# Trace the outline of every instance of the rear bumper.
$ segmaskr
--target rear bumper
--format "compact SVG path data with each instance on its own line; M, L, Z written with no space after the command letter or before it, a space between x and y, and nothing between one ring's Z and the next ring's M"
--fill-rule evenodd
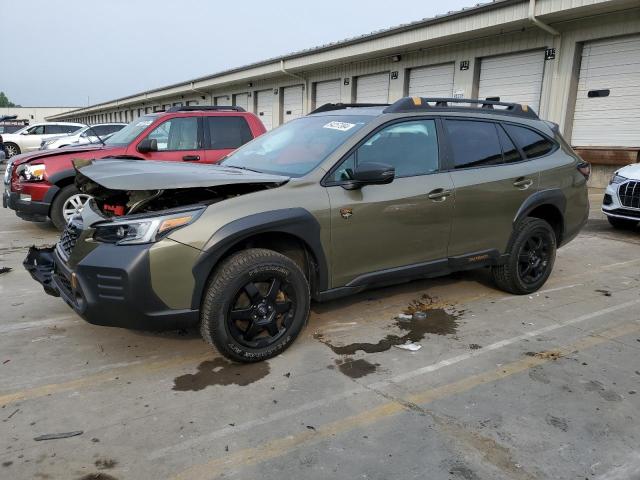
M199 310L177 310L168 308L156 295L152 290L149 269L148 245L125 246L104 245L97 246L72 269L62 258L55 248L40 249L32 247L24 262L24 266L34 279L43 285L46 293L60 297L77 313L88 322L97 325L156 331L161 330L184 328L195 325L199 320Z

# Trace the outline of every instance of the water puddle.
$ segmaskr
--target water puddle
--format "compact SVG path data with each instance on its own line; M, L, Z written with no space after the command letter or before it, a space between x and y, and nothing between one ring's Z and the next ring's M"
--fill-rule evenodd
M335 345L321 333L316 333L313 337L328 346L335 353L339 355L353 355L359 351L366 353L377 353L389 350L392 346L404 344L408 342L420 342L427 334L448 335L456 333L458 326L458 319L464 312L437 304L434 299L425 294L421 298L410 303L403 313L410 316L420 312L427 314L425 318L419 319L415 316L408 320L396 319L392 325L404 333L387 335L376 343L362 342L357 342L345 345Z
M232 363L222 358L217 358L203 362L199 365L196 374L185 374L174 379L173 391L200 391L210 386L221 385L231 385L246 386L264 377L269 373L270 369L268 362L264 361L251 364L242 364Z

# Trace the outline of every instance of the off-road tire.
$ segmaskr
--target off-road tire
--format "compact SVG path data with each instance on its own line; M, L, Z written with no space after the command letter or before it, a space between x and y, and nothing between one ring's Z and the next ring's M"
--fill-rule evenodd
M61 232L66 226L67 222L64 217L63 208L68 199L73 196L82 193L73 185L69 185L62 188L54 198L50 208L50 217L55 227Z
M10 142L8 142L4 144L4 145L7 158L8 159L12 157L21 153L21 150L17 144Z
M200 317L201 335L206 342L214 346L226 357L234 361L249 363L265 360L280 354L291 345L305 325L309 316L310 294L309 284L300 268L293 260L275 251L258 248L243 250L230 256L215 270L208 283L202 303ZM263 348L250 348L238 342L230 332L227 317L236 295L247 282L252 282L257 275L271 274L284 276L289 287L295 294L295 309L289 327L282 336L271 345Z
M638 221L608 216L607 215L607 219L611 226L617 229L626 230L630 230L634 228L638 223Z
M555 233L550 224L542 219L527 217L518 222L514 230L507 252L509 256L507 262L501 265L493 266L491 270L494 283L500 289L509 293L520 295L530 294L536 291L545 283L552 271L555 259L557 244ZM541 235L547 238L549 243L549 253L546 267L542 276L533 283L524 282L521 277L519 269L519 256L524 244L534 235Z

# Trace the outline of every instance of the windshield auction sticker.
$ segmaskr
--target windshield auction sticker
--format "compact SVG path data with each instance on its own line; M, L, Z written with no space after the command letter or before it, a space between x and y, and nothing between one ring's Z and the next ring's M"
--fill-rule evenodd
M323 126L323 128L333 129L336 130L343 131L347 131L354 127L357 124L342 122L337 121L333 121Z

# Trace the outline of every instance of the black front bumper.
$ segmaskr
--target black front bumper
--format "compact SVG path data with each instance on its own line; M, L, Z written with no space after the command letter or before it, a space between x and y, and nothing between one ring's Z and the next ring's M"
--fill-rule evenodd
M47 202L24 201L20 199L19 193L5 190L3 194L3 207L13 209L19 217L25 220L39 222L43 222L47 220L51 203Z
M55 248L31 248L24 262L24 266L34 279L43 285L46 293L60 297L75 311L88 322L92 324L153 331L183 328L195 325L199 322L199 310L177 310L168 308L157 296L152 289L149 265L148 245L119 246L106 244L101 244L87 255L72 268L64 260Z

